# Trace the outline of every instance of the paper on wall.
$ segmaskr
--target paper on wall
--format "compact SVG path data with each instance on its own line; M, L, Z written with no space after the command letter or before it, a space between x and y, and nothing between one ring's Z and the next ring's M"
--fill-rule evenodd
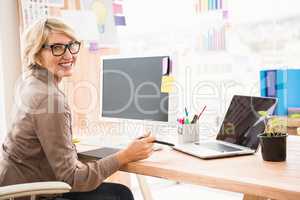
M98 41L100 37L97 27L96 17L94 13L90 11L82 11L66 10L61 12L62 14L62 19L67 23L71 25L74 29L79 38L85 41Z

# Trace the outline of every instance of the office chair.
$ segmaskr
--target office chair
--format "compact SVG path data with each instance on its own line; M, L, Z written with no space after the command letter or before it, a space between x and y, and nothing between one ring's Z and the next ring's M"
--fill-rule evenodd
M21 197L30 196L30 200L35 200L38 195L55 194L59 194L68 192L71 190L71 186L66 183L53 181L54 182L42 182L28 183L12 185L0 187L0 200L9 199L9 200L13 200L14 198Z

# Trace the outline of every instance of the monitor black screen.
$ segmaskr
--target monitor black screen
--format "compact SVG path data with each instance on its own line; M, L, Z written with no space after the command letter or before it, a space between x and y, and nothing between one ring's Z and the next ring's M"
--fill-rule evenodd
M170 59L166 56L159 56L157 57L120 58L108 59L103 59L102 94L102 116L107 117L129 119L149 120L156 121L168 121L168 93L161 93L162 69L163 59Z
M276 98L261 97L239 96L235 95L232 100L226 114L219 132L217 136L217 140L220 140L243 146L248 147L252 149L257 149L259 143L257 135L263 132L265 128L264 120L258 113L258 111L268 111L269 114L273 114L275 108L276 102Z

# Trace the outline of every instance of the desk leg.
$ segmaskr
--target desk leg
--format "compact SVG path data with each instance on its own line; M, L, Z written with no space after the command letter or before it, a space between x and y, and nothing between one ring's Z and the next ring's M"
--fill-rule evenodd
M124 185L130 188L131 187L130 174L126 172L118 171L116 172L106 179L105 181L115 183L119 183Z
M256 196L254 195L244 194L243 200L272 200L272 199L265 197Z
M138 181L141 192L144 199L145 200L153 200L153 198L149 187L144 176L140 175L137 174L136 176Z

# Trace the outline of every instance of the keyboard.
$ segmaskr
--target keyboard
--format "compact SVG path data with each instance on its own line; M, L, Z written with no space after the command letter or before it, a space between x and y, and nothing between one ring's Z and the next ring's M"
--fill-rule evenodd
M201 147L204 147L209 149L221 152L226 152L239 151L242 149L238 148L232 147L224 144L212 142L207 142L209 143L203 143L197 144Z

